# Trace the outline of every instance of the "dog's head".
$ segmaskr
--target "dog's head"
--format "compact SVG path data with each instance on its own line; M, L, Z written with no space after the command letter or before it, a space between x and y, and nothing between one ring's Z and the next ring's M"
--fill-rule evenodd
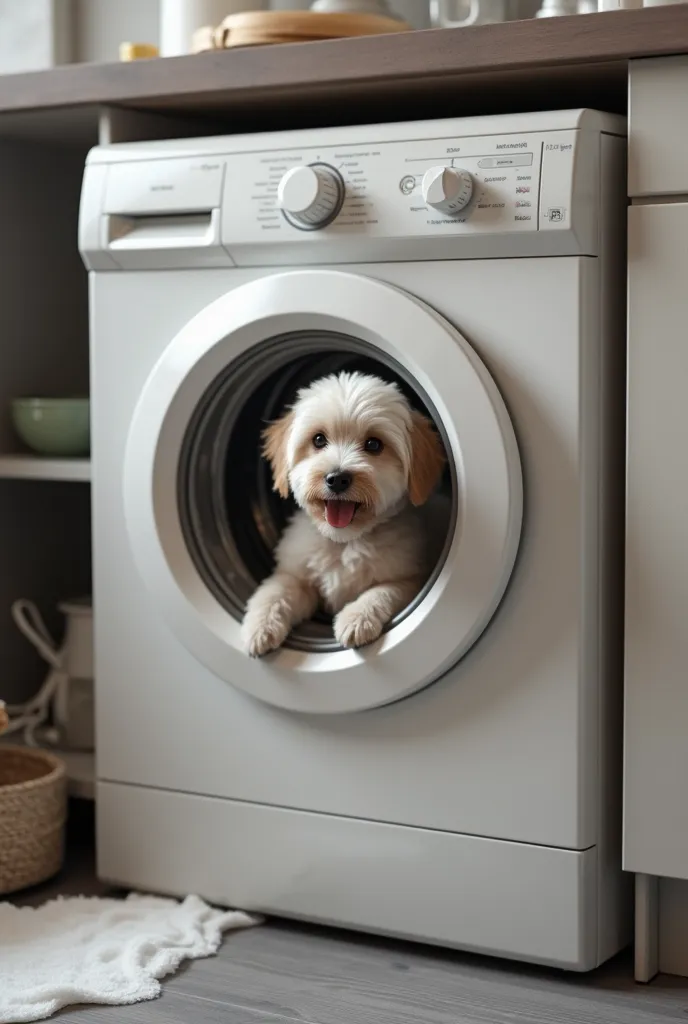
M298 505L305 510L324 535L338 542L350 541L400 509L407 497L415 506L426 502L439 479L445 459L443 448L434 428L426 418L412 410L397 386L372 376L355 373L342 373L319 379L298 393L294 407L264 431L264 452L272 467L275 491L287 498L290 488Z

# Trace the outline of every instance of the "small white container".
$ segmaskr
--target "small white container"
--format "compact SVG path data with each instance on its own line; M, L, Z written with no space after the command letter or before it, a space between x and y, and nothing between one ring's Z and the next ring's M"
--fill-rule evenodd
M267 0L160 0L160 53L162 57L177 56L191 52L194 33L205 26L218 26L227 16L248 11L258 11L268 8Z
M62 650L66 681L57 688L54 705L55 724L60 729L60 742L65 749L90 750L94 749L94 688L93 641L93 614L90 599L80 599L61 603L58 608L66 616L66 627Z
M507 10L505 0L466 0L459 4L451 0L430 0L430 19L433 27L448 28L458 28L486 24L494 24L507 20Z

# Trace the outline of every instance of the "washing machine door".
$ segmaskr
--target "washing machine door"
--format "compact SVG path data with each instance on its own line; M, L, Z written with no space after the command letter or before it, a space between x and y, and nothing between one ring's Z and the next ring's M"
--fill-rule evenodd
M275 274L231 290L194 317L171 342L145 384L130 427L124 466L124 503L128 534L138 570L177 638L218 677L267 703L295 711L330 714L364 710L397 701L437 680L475 644L498 607L512 571L520 536L522 512L522 478L518 450L510 418L495 382L472 347L450 323L412 294L364 276L335 271L314 270ZM424 400L442 434L452 470L455 509L442 561L421 598L372 645L358 650L305 644L288 645L262 659L250 659L243 651L240 636L241 609L222 599L201 568L188 537L182 466L188 461L189 437L204 402L232 368L269 364L278 352L304 352L315 337L335 348L339 338L400 369ZM240 400L240 382L223 403L229 408Z

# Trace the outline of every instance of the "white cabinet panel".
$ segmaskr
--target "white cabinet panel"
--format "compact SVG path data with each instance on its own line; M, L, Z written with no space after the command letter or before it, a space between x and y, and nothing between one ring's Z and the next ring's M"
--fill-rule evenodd
M629 195L633 197L656 195L688 194L688 56L630 60L629 157Z
M633 206L629 212L629 315L628 472L626 613L625 832L624 867L632 871L688 879L688 255L688 204Z

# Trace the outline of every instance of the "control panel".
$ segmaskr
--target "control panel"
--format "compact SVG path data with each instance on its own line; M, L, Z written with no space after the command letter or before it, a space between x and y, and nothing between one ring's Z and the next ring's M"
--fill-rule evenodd
M304 264L311 261L332 262L596 254L599 246L604 131L621 135L622 120L596 112L574 111L220 137L99 147L89 155L82 198L79 246L95 268Z
M227 159L226 186L233 198L222 207L226 241L257 243L263 237L296 238L299 231L321 231L330 237L358 233L376 237L414 237L432 235L519 232L537 231L540 227L566 230L570 225L575 159L575 132L556 134L456 139L413 140L375 144L306 147L270 153L238 153Z

